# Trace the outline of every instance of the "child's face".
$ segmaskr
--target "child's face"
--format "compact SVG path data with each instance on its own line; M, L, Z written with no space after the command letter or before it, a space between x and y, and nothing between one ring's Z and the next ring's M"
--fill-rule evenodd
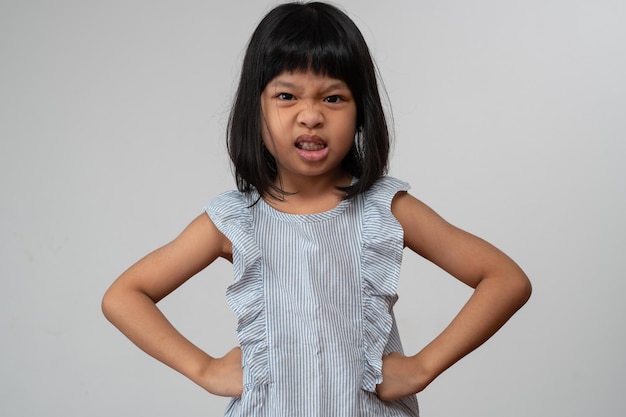
M300 176L345 176L341 169L341 163L353 145L356 128L357 109L351 91L343 81L315 74L311 72L284 72L271 80L261 94L262 111L266 126L263 133L263 139L266 147L276 160L278 171L283 181L291 175Z

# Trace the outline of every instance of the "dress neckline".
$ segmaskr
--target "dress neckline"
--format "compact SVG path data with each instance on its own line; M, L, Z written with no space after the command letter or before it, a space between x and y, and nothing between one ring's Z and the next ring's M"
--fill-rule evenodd
M285 222L319 222L327 220L337 216L337 215L341 214L350 203L350 201L345 199L341 200L336 206L328 210L316 213L302 214L294 214L281 211L273 207L262 198L260 198L259 204L262 211L279 220Z

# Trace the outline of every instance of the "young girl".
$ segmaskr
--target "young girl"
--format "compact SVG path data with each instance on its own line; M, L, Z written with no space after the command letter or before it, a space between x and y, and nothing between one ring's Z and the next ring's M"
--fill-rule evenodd
M364 39L354 23L339 9L323 3L284 4L267 13L250 39L243 65L239 86L229 122L228 147L235 169L238 191L227 192L210 201L203 212L175 240L140 260L113 283L102 301L105 316L143 350L214 394L232 397L226 416L267 417L418 416L416 395L446 369L488 339L530 297L530 282L517 265L497 248L449 224L409 193L407 183L385 176L389 147L388 131L378 91L375 69ZM447 329L415 355L404 356L393 314L403 249L407 247L476 290ZM183 337L161 313L155 304L220 256L233 262L234 280L225 297L238 318L238 346L221 358L211 357Z

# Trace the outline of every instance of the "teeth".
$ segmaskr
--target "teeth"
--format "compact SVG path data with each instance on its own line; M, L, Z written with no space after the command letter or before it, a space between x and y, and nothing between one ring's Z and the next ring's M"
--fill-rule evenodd
M324 145L319 143L311 142L302 142L297 144L298 147L303 150L307 150L311 151L320 150L324 148Z

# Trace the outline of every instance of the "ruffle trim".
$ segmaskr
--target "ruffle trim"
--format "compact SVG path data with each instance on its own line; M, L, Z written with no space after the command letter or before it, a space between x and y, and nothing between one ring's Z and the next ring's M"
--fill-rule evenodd
M404 245L403 238L403 229L390 210L393 197L400 191L406 191L410 188L408 184L392 177L385 177L373 185L365 195L365 205L363 221L363 242L362 265L363 282L362 287L363 311L363 330L365 365L363 380L363 390L375 393L377 384L382 383L382 358L385 353L385 348L388 343L394 320L392 310L398 298L397 292Z
M262 385L269 382L268 350L266 331L266 315L261 272L261 253L254 236L252 216L250 206L252 202L249 197L237 191L228 191L219 195L208 203L205 210L218 229L231 241L233 250L233 262L234 282L226 289L226 301L238 319L237 335L242 351L242 365L244 369L244 384Z
M362 388L375 394L377 384L382 383L382 359L393 325L393 307L398 298L397 293L403 250L403 229L391 212L391 200L400 191L408 191L409 184L390 177L385 177L376 183L364 196L362 272L363 334L365 367ZM266 335L267 324L261 272L261 252L254 238L253 220L250 206L253 202L251 198L237 191L228 191L210 201L204 209L218 229L231 241L233 248L233 260L234 282L226 290L226 300L238 319L237 333L242 352L242 363L244 370L244 384L263 385L269 383L268 347Z

